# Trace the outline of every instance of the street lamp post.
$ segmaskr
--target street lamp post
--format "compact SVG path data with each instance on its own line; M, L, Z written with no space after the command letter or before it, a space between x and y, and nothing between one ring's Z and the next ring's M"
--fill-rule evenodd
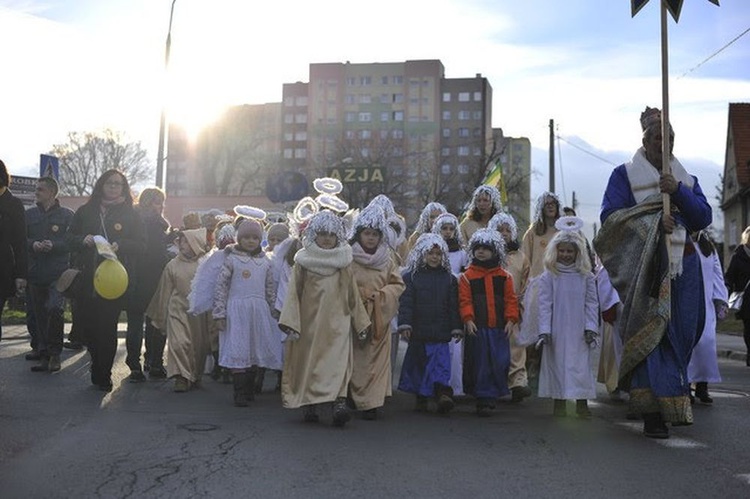
M161 112L159 134L157 158L156 175L155 183L157 187L163 188L164 166L164 146L166 127L166 107L164 101L164 97L162 97L162 108ZM173 0L171 6L168 31L165 47L165 75L167 72L170 58L171 40L171 31L174 9L176 0Z

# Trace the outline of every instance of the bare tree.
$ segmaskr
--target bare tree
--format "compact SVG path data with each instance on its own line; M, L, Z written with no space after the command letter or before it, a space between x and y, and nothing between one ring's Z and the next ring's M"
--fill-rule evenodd
M153 167L148 161L147 154L139 142L127 142L123 133L107 129L97 132L68 132L67 143L54 145L50 153L60 159L60 186L62 195L87 196L91 194L96 181L105 171L115 168L121 171L132 185L152 179Z

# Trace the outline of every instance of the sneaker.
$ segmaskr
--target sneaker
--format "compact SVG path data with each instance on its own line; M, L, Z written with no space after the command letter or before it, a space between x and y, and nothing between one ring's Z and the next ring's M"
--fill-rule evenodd
M349 410L346 405L346 397L339 397L334 401L332 410L333 420L333 426L339 427L343 427L350 419L350 415Z
M32 350L31 352L26 354L25 356L25 360L30 361L40 361L41 359L41 355L39 351L37 350Z
M166 379L167 373L163 366L151 366L148 372L149 379Z
M519 386L511 388L511 395L512 393L511 401L516 403L521 401L526 398L532 395L531 389L527 386Z
M176 376L173 389L174 392L181 393L187 392L190 388L190 382L185 378L181 376Z
M79 342L73 341L65 341L63 344L63 348L72 350L79 351L83 349L83 344Z
M440 414L446 414L451 411L454 407L454 402L452 398L445 394L443 394L438 397L437 404L437 412Z
M51 355L49 360L48 367L49 371L51 372L55 372L60 371L61 367L61 364L59 355Z
M128 378L129 382L132 383L138 383L143 382L147 379L146 378L142 371L131 371L131 373Z

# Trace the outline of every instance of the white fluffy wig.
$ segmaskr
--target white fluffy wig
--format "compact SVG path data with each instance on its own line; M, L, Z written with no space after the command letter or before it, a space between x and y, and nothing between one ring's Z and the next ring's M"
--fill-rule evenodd
M422 234L431 231L431 227L430 220L432 212L436 211L440 214L448 213L446 207L442 204L438 202L429 202L421 212L415 228L415 233Z
M320 232L326 232L335 234L338 240L337 246L347 243L346 232L343 219L332 211L324 210L314 215L310 220L304 232L303 241L303 246L308 247L315 243L315 239Z
M457 217L450 213L446 212L437 217L434 222L432 228L432 232L441 236L441 230L444 225L451 225L455 230L455 237L462 248L464 247L465 241L463 241L463 236L460 230L460 223Z
M425 260L426 254L437 246L442 252L442 266L447 272L451 272L450 263L448 257L448 246L442 237L433 233L426 233L419 236L414 246L407 256L406 269L409 272L415 272L426 265Z
M504 240L498 231L492 228L481 228L474 232L469 241L469 256L473 259L473 253L477 246L486 246L492 248L494 253L498 256L500 265L504 265L506 257L505 243Z
M511 233L511 240L514 241L518 238L518 230L516 222L514 218L510 214L503 212L499 212L492 217L488 223L488 227L499 231L500 227L503 225L508 225Z
M557 246L561 243L572 243L577 250L576 259L574 264L577 272L584 275L591 272L591 263L589 258L585 239L580 230L583 225L583 221L577 217L562 217L557 221L556 226L559 230L552 239L545 250L544 261L544 265L546 269L553 273L558 274L557 264Z

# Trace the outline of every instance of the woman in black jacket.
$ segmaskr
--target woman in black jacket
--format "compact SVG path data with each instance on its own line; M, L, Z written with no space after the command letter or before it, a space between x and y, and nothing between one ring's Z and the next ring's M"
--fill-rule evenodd
M736 291L741 293L744 289L742 304L737 316L743 320L743 335L748 355L745 365L750 366L750 295L747 291L747 286L750 279L750 226L743 231L741 238L741 243L735 249L734 253L731 257L727 271L725 275L725 281L731 293Z
M145 249L145 240L143 222L133 207L133 201L128 182L125 176L116 169L105 171L96 182L91 196L87 202L78 209L74 216L69 233L71 246L76 252L76 267L81 269L80 318L84 338L91 357L91 382L105 391L112 391L111 371L117 348L117 332L119 315L125 306L127 293L121 297L111 300L101 296L94 290L93 281L95 270L103 259L97 252L94 241L95 234L104 237L112 246L121 262L128 271L130 288L134 283L132 268L135 261L143 256Z
M26 234L25 214L23 204L8 189L11 177L4 163L0 159L0 311L1 313L7 299L19 293L23 293L26 287L27 265ZM2 330L0 326L0 338L2 338Z

